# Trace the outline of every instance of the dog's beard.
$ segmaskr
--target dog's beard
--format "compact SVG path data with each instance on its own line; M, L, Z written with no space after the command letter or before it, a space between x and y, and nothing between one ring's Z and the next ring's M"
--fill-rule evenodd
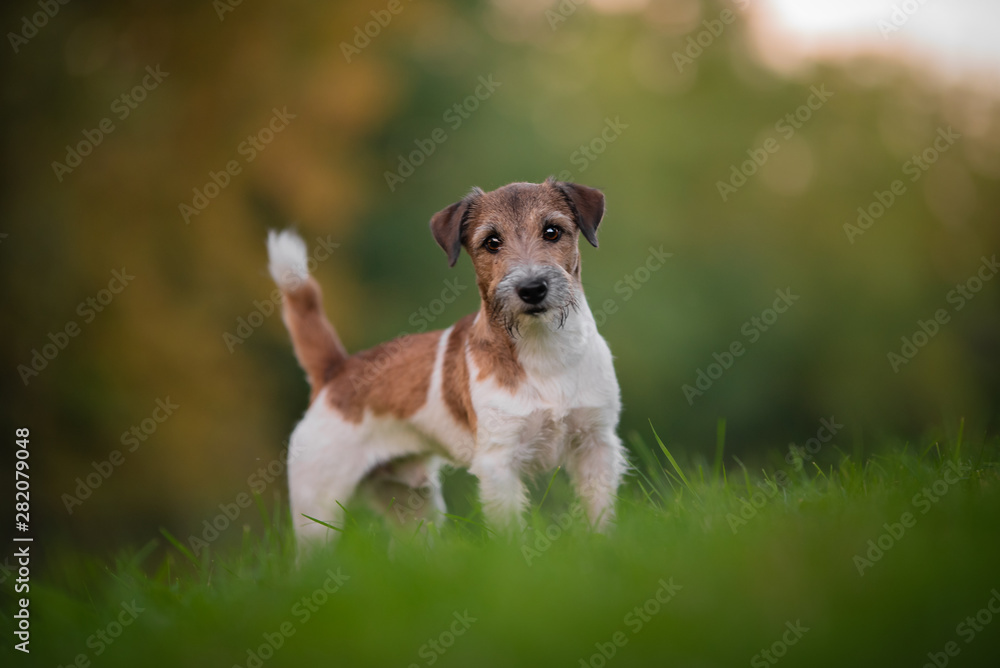
M572 312L579 310L579 297L566 274L555 267L529 269L520 267L511 271L498 284L490 302L489 311L491 319L513 339L529 335L534 331L556 331L564 328ZM527 304L517 295L517 286L527 279L543 279L548 287L547 294L541 303L534 305Z
M494 299L490 311L491 319L505 330L510 338L515 339L522 335L522 325L534 321L546 326L549 330L559 330L564 327L571 313L579 310L579 303L574 293L570 292L557 304L545 304L545 312L533 314L526 311L523 304L518 299L516 303L511 304L505 299Z
M553 321L556 324L555 329L562 329L564 326L571 312L578 311L579 306L575 296L571 294L568 299L568 300L554 310L555 314Z

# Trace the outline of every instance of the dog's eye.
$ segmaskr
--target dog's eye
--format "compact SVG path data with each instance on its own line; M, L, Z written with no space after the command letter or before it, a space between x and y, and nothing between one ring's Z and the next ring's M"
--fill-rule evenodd
M487 237L483 244L484 248L492 253L497 253L500 249L502 245L501 239L495 235L490 235L492 236Z
M543 232L543 238L547 241L554 242L560 239L563 231L559 227L550 225L545 228Z

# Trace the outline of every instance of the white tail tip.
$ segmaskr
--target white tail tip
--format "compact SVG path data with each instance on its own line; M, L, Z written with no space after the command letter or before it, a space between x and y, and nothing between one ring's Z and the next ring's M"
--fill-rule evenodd
M269 231L267 243L269 259L269 272L281 290L294 290L308 279L309 275L307 265L307 250L305 242L294 231L287 229L279 232L273 230Z

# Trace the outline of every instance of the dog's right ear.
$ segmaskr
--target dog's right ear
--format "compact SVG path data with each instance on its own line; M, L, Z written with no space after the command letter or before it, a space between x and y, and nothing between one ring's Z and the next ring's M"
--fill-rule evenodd
M473 188L469 195L435 214L430 220L430 229L435 239L448 256L449 266L454 266L460 254L464 229L471 208L483 193L479 188Z

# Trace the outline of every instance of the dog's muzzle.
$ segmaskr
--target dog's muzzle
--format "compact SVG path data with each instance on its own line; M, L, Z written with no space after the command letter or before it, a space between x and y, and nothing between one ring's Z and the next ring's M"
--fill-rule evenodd
M543 314L554 313L560 326L569 310L575 307L576 302L569 278L562 270L555 266L535 265L517 267L510 271L498 286L494 308L496 314L504 319L509 329L513 328L518 317L527 316L531 318L542 316Z

